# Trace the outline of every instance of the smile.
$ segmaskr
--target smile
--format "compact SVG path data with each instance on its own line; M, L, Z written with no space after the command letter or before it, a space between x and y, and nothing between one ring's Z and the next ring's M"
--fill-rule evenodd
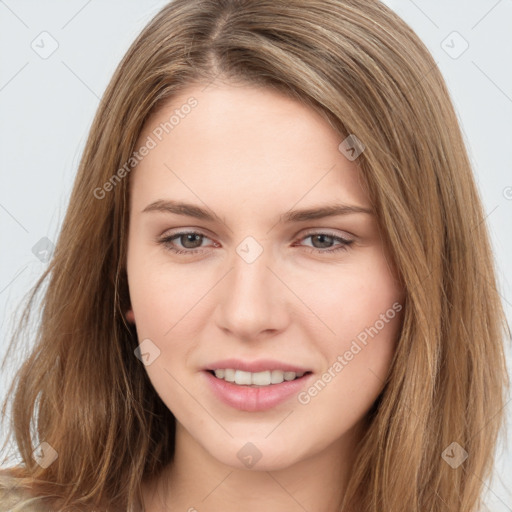
M217 369L213 372L216 378L238 385L261 387L270 386L283 383L285 381L292 381L303 376L304 374L310 372L302 372L298 373L290 371L276 370L270 370L258 372L251 372L226 368L228 369Z
M217 377L214 371L208 370L200 372L206 379L206 385L211 392L213 398L232 408L242 411L253 412L260 412L272 409L286 402L299 393L306 387L313 377L313 372L306 372L301 375L294 372L284 372L279 370L265 371L254 373L230 369L215 370L223 377ZM253 384L253 382L263 382L266 384ZM236 379L230 382L225 377ZM280 382L272 383L272 375L275 380Z

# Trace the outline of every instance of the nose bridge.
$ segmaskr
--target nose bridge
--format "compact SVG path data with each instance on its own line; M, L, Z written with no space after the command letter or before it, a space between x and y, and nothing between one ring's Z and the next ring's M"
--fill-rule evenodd
M271 250L253 237L246 237L236 248L232 263L234 268L232 273L230 286L233 296L239 304L244 304L248 301L252 303L254 307L261 307L269 302L270 297L269 292L272 287L271 281L272 274L267 267L272 266Z
M269 268L273 267L271 250L263 247L262 243L251 237L247 237L237 246L231 262L231 271L226 278L220 306L221 313L220 324L240 336L249 337L257 334L263 330L276 329L280 328L278 317L281 317L279 305L283 300L277 287L279 283Z

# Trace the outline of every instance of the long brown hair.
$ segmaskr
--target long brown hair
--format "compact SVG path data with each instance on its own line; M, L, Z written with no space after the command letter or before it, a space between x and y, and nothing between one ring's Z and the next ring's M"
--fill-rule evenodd
M389 377L368 419L368 429L359 449L343 505L364 512L472 512L480 506L483 481L490 473L495 446L503 418L504 393L508 380L503 351L504 335L509 333L497 291L494 266L484 215L459 125L444 81L429 52L412 29L389 8L375 0L177 0L164 7L136 39L118 67L102 99L88 137L63 225L50 266L36 285L13 342L20 339L38 293L46 285L34 349L20 367L1 412L6 420L9 396L12 400L9 432L23 461L10 474L60 510L108 504L109 510L136 509L141 500L140 480L155 476L173 459L175 419L155 392L140 361L133 355L137 344L136 330L123 319L130 302L125 269L130 173L126 167L145 121L159 106L194 83L208 83L218 77L277 89L319 111L343 139L352 133L366 145L357 162L406 291L404 319ZM44 469L31 456L38 443L46 442L58 453L58 459ZM443 455L450 446L469 455L458 468L451 467Z

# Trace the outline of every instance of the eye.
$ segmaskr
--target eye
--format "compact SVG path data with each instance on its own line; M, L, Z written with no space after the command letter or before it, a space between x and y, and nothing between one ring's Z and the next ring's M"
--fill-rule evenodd
M194 254L204 252L202 248L204 239L210 239L202 233L194 231L183 231L166 236L158 240L166 249L176 254ZM322 232L312 232L301 238L300 241L311 239L314 246L306 247L309 252L320 253L334 253L339 251L348 250L348 247L355 241L352 239L348 239L332 233ZM180 242L182 248L176 246L176 241ZM337 241L338 246L332 247ZM317 243L320 247L314 247Z
M200 232L190 231L183 231L160 239L159 242L167 249L177 254L192 254L203 251L197 250L201 245L206 236ZM175 247L173 242L177 239L181 243L185 250Z
M305 235L301 240L311 239L313 246L308 249L309 251L317 253L334 253L340 251L346 251L350 245L354 242L354 240L342 237L331 233L321 232L315 232ZM332 244L336 242L340 245L336 247L332 248ZM321 247L314 247L316 243Z

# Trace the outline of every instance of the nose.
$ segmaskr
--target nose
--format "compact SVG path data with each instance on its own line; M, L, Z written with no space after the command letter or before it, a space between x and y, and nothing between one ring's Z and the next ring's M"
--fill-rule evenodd
M290 293L280 279L276 276L279 272L271 257L270 251L264 250L254 261L249 262L235 252L233 256L231 270L226 276L219 290L219 298L216 313L216 324L224 331L241 340L249 341L263 337L270 337L285 329L288 323L291 306L288 302Z

